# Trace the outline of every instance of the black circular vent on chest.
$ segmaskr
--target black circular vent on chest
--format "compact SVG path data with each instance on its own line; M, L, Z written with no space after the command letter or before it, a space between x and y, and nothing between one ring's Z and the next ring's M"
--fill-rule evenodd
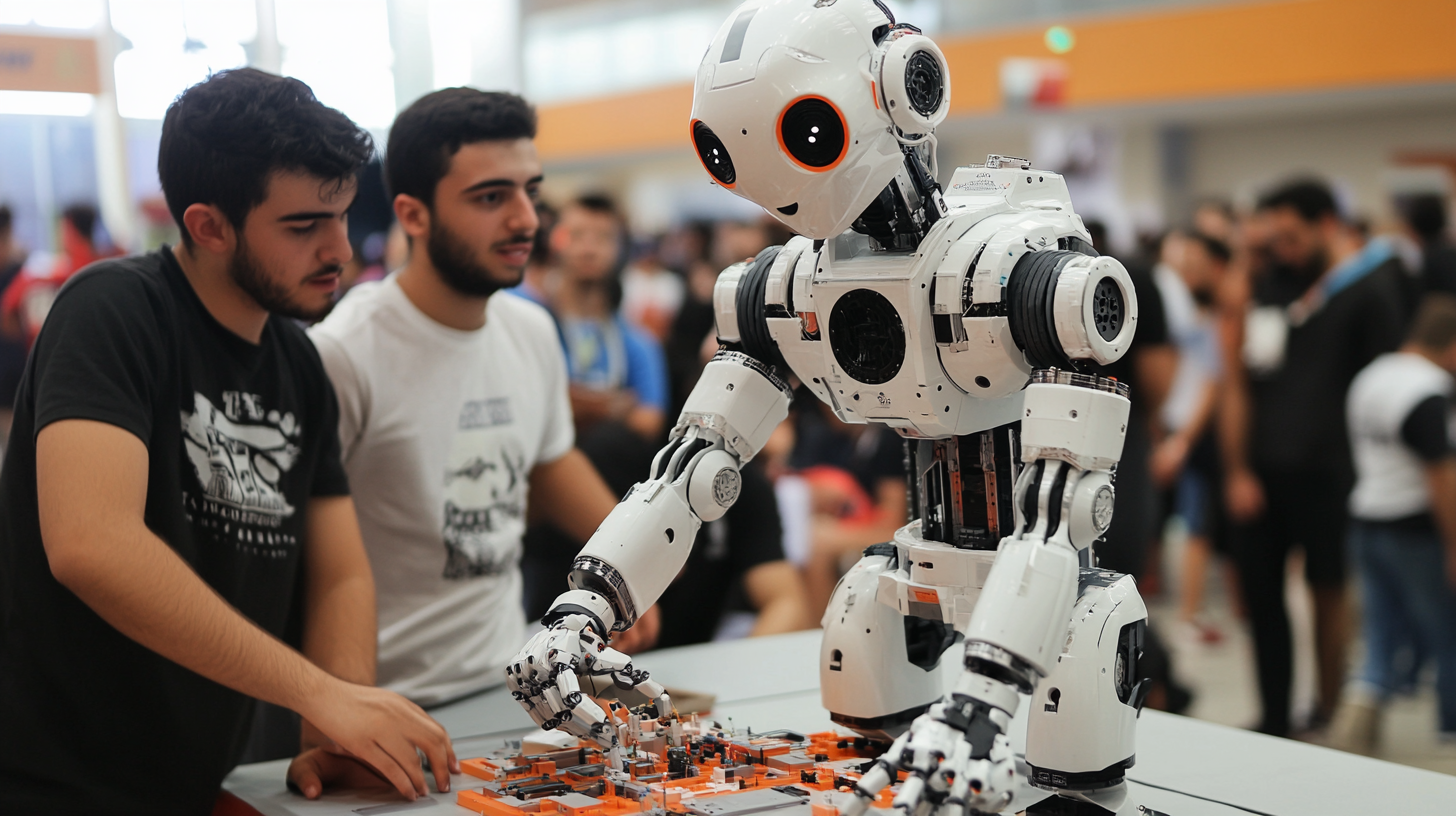
M837 301L831 312L828 331L832 350L839 365L854 380L868 384L882 384L894 378L903 365L906 347L906 337L900 316L889 300L877 292L866 289L856 289L847 293Z

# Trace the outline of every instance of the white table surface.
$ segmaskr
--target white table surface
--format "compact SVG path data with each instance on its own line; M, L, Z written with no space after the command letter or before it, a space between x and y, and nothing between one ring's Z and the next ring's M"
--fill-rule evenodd
M1431 772L1154 711L1145 711L1139 721L1137 764L1129 771L1130 795L1122 813L1134 816L1137 803L1173 816L1229 816L1249 813L1284 816L1456 814L1456 777ZM735 727L765 731L785 728L804 731L828 730L832 725L818 698L818 630L787 635L665 650L640 656L638 664L666 686L717 694L714 719L732 719ZM327 794L312 803L285 790L286 760L240 766L225 780L224 787L267 816L341 816L390 802L404 802L396 795ZM481 754L534 729L531 721L502 687L429 712L450 731L461 759ZM454 805L454 794L431 793L431 800L402 811L430 816L464 816L472 812ZM452 787L471 786L472 777L455 776Z

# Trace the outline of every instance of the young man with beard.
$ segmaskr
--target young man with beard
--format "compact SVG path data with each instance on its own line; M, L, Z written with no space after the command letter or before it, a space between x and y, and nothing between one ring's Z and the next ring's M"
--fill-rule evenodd
M424 706L447 702L504 682L504 666L526 640L520 561L528 504L578 541L585 541L617 502L582 454L575 449L565 363L549 313L525 299L495 293L520 283L539 224L535 204L542 173L534 144L536 113L518 96L455 87L426 95L401 113L393 125L386 154L386 176L399 222L412 243L406 267L383 281L359 286L311 333L340 399L343 459L358 502L362 533L379 586L379 681Z
M166 200L185 237L179 248L96 264L73 278L57 297L22 380L0 491L0 810L9 813L208 813L247 736L253 697L298 711L319 746L295 759L288 780L311 798L329 781L370 776L348 754L365 762L411 799L427 791L417 750L427 753L442 791L456 763L444 730L411 702L374 687L374 590L338 453L336 404L318 356L292 319L324 314L349 251L344 218L355 192L355 175L373 150L370 137L296 81L244 68L220 73L180 95L164 119L158 170ZM301 621L301 654L280 641L291 620Z
M1231 521L1242 526L1231 537L1254 642L1262 709L1259 731L1282 736L1289 734L1293 647L1284 594L1287 558L1292 547L1304 550L1305 576L1314 598L1319 697L1312 726L1328 723L1343 684L1349 627L1346 594L1346 504L1354 478L1346 421L1346 393L1356 374L1376 357L1399 346L1404 330L1403 271L1390 246L1379 240L1362 245L1341 217L1330 189L1319 181L1291 181L1263 197L1257 209L1272 265L1251 281L1247 304L1224 304L1243 316L1241 357L1227 360L1220 419L1226 503Z

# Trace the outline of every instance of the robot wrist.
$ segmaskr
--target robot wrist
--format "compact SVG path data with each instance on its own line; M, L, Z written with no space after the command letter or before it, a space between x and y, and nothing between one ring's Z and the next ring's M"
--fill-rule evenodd
M986 702L957 694L952 696L953 702L944 707L941 720L964 734L966 740L971 746L971 758L977 760L988 758L997 736L1004 734L1009 726L1009 717L1006 712Z
M601 633L605 635L612 631L622 631L632 626L638 618L638 613L625 577L614 567L597 557L580 555L574 561L568 582L574 591L586 593L582 596L606 611L601 617L609 628Z
M1038 672L1031 664L1008 651L992 644L984 642L972 642L967 645L965 652L964 665L972 675L990 679L1011 688L1020 693L1031 693L1038 678Z
M551 627L568 616L578 614L586 616L591 622L592 629L605 638L612 630L617 618L610 603L598 593L585 589L572 589L558 596L541 621L544 626Z

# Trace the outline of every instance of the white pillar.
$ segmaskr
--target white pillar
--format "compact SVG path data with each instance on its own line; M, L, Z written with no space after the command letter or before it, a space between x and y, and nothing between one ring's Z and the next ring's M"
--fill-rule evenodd
M97 59L101 92L96 96L92 117L100 215L115 244L126 251L140 251L137 216L129 188L125 125L118 111L115 84L115 62L119 49L119 38L111 25L110 6L107 2L104 16L96 31Z
M402 110L419 98L434 89L434 62L429 19L429 4L416 0L387 0L390 43L393 54L393 67L396 110Z
M282 59L281 48L278 38L275 0L255 0L256 34L251 49L251 66L270 73L282 74Z
M520 0L482 0L479 4L478 18L472 33L471 43L472 49L471 85L486 90L502 90L518 93L522 92L522 46L523 34Z

